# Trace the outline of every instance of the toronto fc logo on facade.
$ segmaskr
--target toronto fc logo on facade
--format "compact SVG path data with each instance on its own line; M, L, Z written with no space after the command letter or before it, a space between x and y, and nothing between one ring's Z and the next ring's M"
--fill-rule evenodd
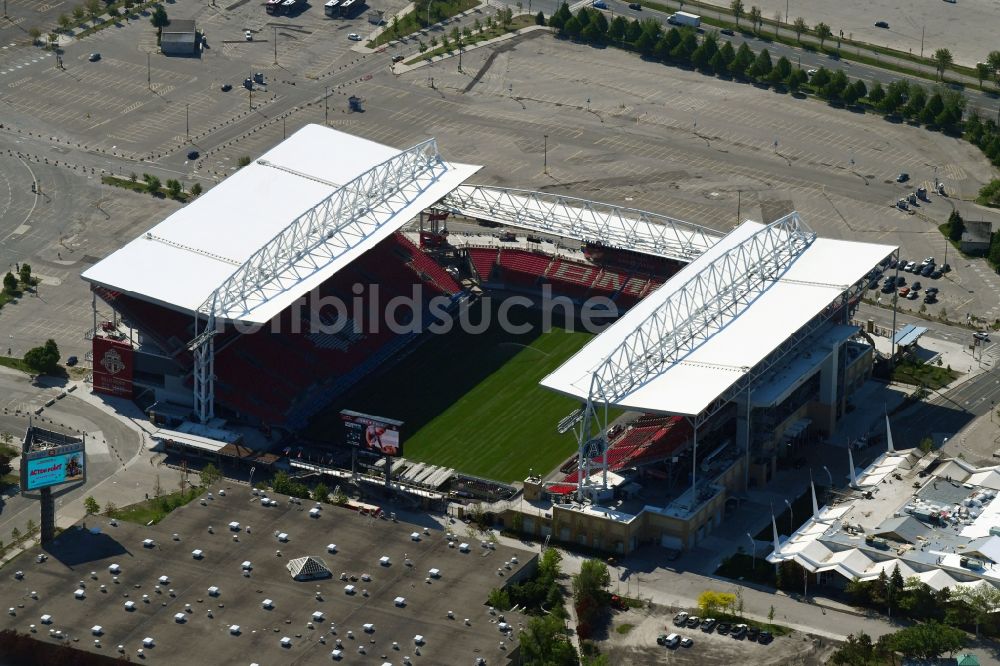
M109 349L104 354L100 362L101 365L108 373L113 375L118 373L125 369L125 364L121 356L117 350Z

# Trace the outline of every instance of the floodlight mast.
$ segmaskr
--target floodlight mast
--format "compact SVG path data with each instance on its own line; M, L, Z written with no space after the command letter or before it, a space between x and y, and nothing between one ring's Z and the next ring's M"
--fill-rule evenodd
M238 321L272 298L317 272L358 244L418 197L449 168L438 152L436 140L432 138L416 145L371 168L334 191L326 198L300 215L244 262L208 297L195 313L195 336L186 348L194 354L194 403L196 416L203 424L214 417L214 336L220 332L218 324L224 320ZM269 162L261 162L265 167L284 168ZM305 173L300 176L320 180Z
M517 228L595 243L689 263L721 239L722 234L714 230L651 212L544 192L464 184L448 194L440 203L455 213L495 221Z
M605 489L607 484L607 415L609 406L616 404L636 387L661 373L702 344L747 309L756 298L774 283L815 240L816 234L807 228L795 212L764 227L712 261L674 292L630 333L604 360L593 373L578 435L578 461L577 500L583 502L584 486L589 475L591 451L597 450L602 454Z

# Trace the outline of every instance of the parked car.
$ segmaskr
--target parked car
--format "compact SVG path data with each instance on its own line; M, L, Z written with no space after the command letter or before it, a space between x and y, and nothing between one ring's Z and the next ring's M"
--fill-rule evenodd
M403 61L405 57L402 55L396 55L392 57L392 63L397 63Z
M760 631L759 627L750 626L747 631L747 639L751 641L757 641Z
M904 276L899 276L897 279L896 285L898 286L902 286L906 284L906 280Z
M197 160L199 158L200 154L197 150L191 150L186 154L187 159L193 161L193 160Z
M731 628L731 624L724 622L719 622L716 628L716 633L724 635L729 633Z
M66 365L69 367L72 367L78 364L78 357L74 355L75 356L69 356L66 361Z
M687 628L697 628L700 623L700 618L696 616L692 616L687 619L686 624Z
M898 264L898 260L896 258L892 258L889 260L888 267L890 269L894 269L896 268Z
M908 204L905 198L900 198L896 203L896 207L897 207L902 210L908 210Z
M929 277L932 279L938 279L942 276L942 272L940 270L936 269L930 273Z
M925 290L925 294L936 294L939 292L939 288L935 287L932 287Z
M919 292L915 290L911 290L907 296L908 300L916 300L919 296Z
M746 624L737 624L733 629L730 634L734 639L742 639L745 637L748 627Z
M689 615L687 612L680 612L674 617L673 621L675 625L680 626L685 624Z
M701 622L701 629L703 632L710 633L717 623L717 621L713 618L707 618Z
M924 303L928 304L932 304L937 302L937 293L926 293L925 291Z
M228 92L232 89L232 85L227 83L221 86L221 90L224 92Z
M731 29L726 28L719 31L724 35L731 36L735 36L735 32Z
M916 267L917 265L915 262L911 261L909 262L908 262L903 270L907 271L912 273Z
M874 25L879 28L888 29L889 27L889 23L883 20L879 20L881 21L876 21Z
M640 11L642 10L642 7L640 3L636 2L633 2L628 4L629 9Z
M663 646L670 648L675 648L678 644L680 640L680 634L672 633L667 635L664 641Z
M89 55L88 60L91 62L96 62L100 60L102 55L98 52L94 52Z
M921 186L917 188L916 193L917 197L923 200L928 200L927 196L927 192L926 188Z
M920 273L923 277L929 277L935 270L934 264L929 264L922 269Z
M682 637L680 640L680 646L687 648L690 648L693 644L693 640L689 637Z
M901 288L900 288L898 293L899 297L903 298L907 297L910 292L910 288L908 287L903 287Z
M252 41L253 39L253 35L251 31L247 29L244 33L245 39L247 41Z
M911 285L911 289L912 291L916 291L921 290L922 286L920 281L914 281Z
M974 338L981 341L988 342L991 340L987 332L978 331L973 334Z
M666 645L667 634L660 634L657 638L656 640L657 644L662 646Z
M761 631L758 638L758 642L762 644L766 644L770 643L773 639L773 635L768 631Z
M348 39L352 41L361 41L362 37L357 33L351 33L348 35Z
M607 9L608 7L604 0L593 0L592 5L594 8L601 9Z
M807 72L807 76L810 77L814 76L817 72L819 70L815 69L808 69Z
M906 172L902 172L898 174L896 178L896 182L902 183L908 181L910 177L908 173Z

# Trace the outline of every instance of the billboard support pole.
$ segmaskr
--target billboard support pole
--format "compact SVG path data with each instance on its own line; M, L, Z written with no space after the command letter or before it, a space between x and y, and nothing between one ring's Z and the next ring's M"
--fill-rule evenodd
M55 534L55 505L51 487L40 488L40 534L41 544L43 547L49 545L54 540Z
M386 469L385 486L388 491L391 487L391 480L392 460L392 456L385 456L386 464Z
M357 447L352 447L352 460L351 465L352 481L356 483L357 481L356 463L357 461Z

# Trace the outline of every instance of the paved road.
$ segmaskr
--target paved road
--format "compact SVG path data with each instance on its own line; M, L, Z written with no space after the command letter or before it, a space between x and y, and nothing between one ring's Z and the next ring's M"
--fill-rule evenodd
M774 60L784 55L792 62L804 68L826 67L834 70L843 68L850 77L863 79L869 82L879 81L884 85L902 78L913 84L919 84L926 89L934 86L929 80L909 76L867 65L844 60L837 60L825 55L775 42L771 42L738 33L734 36L719 35L720 39L729 40L736 49L745 42L755 53L767 48ZM983 117L996 117L1000 120L1000 95L988 94L966 88L963 92L968 100L968 111L977 110ZM627 0L608 0L610 14L624 15L630 19L653 19L665 25L667 14L649 9L637 11L629 9ZM907 62L906 67L917 68L914 64ZM709 25L706 29L712 29Z

